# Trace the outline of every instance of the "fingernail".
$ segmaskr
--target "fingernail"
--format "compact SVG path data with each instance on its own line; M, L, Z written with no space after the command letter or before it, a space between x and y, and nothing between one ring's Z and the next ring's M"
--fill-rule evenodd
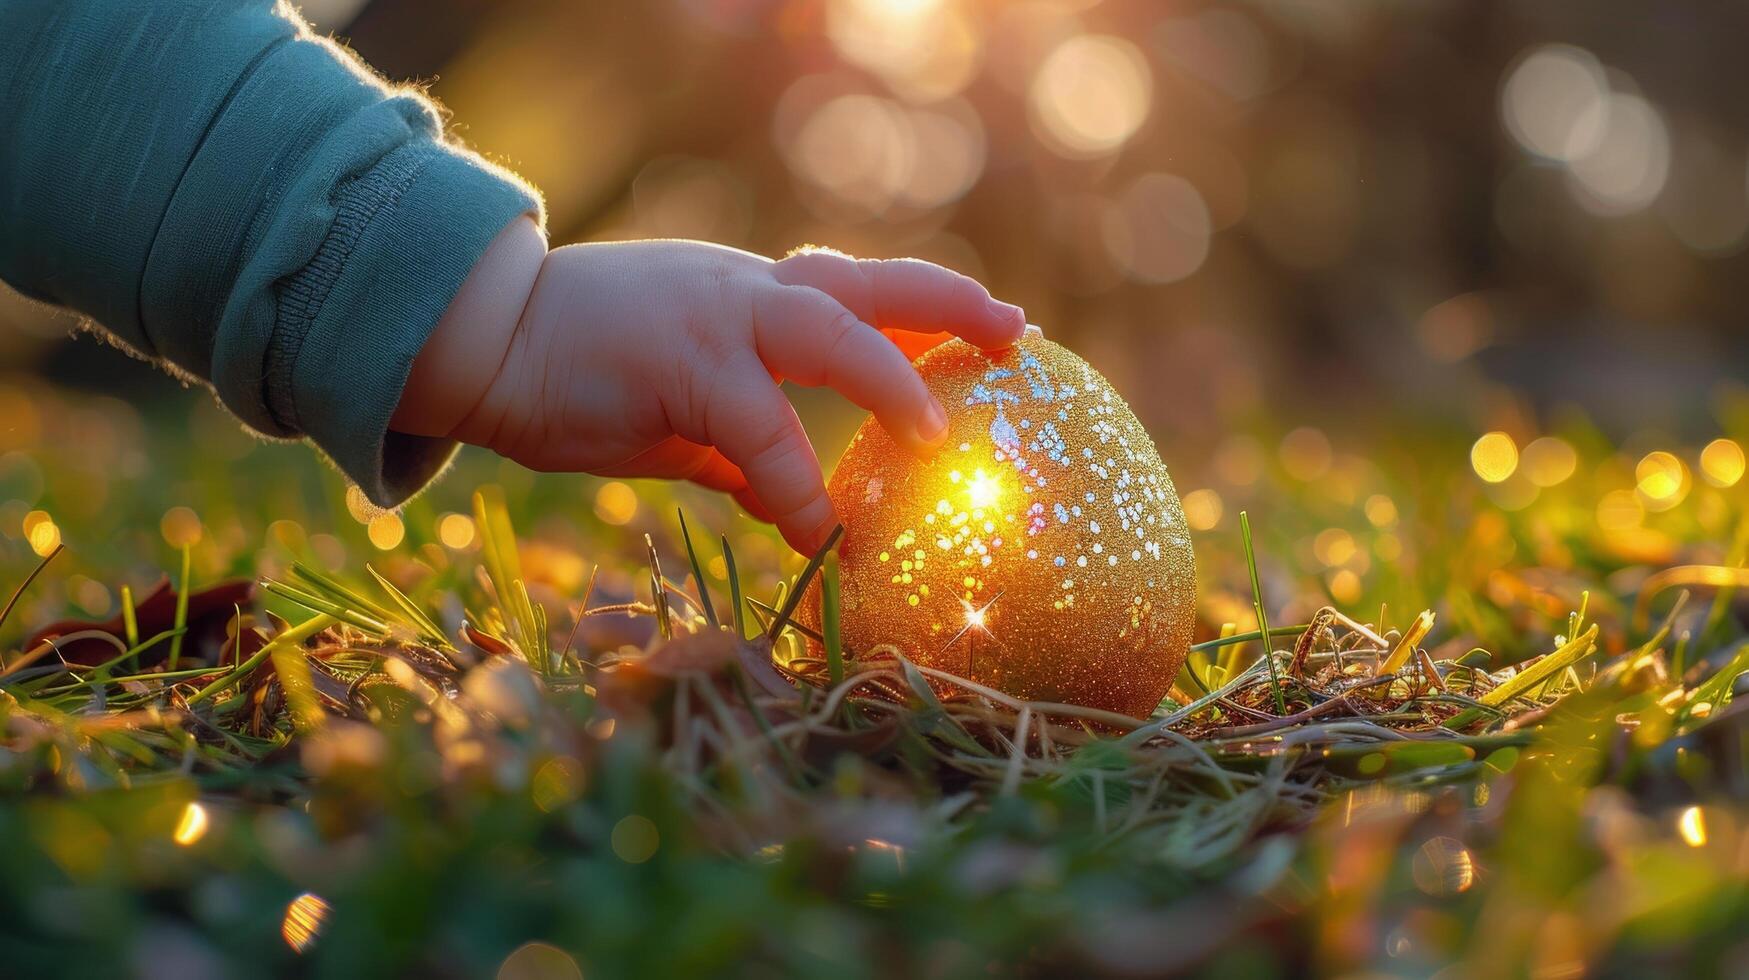
M938 400L932 397L924 414L918 424L917 434L922 441L932 445L938 443L946 437L948 429L948 423L944 409Z
M1016 324L1024 324L1025 319L1024 312L1020 307L991 298L988 303L988 310L991 316L995 319Z

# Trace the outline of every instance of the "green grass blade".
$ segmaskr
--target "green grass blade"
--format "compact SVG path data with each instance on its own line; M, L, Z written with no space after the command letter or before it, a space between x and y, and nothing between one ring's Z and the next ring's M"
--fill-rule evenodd
M840 524L835 526L827 540L810 559L787 596L777 616L767 631L767 638L774 642L788 624L800 602L809 584L824 562L827 554L835 547L843 532L843 526Z
M1259 635L1262 640L1263 654L1268 666L1269 678L1277 714L1286 714L1286 705L1274 663L1272 645L1267 639L1271 634L1267 618L1264 599L1262 595L1258 568L1254 553L1252 533L1247 511L1241 511L1239 516L1244 549L1253 594L1255 614L1259 625Z
M720 536L722 553L725 563L732 603L731 616L732 624L737 640L746 640L745 615L743 601L743 590L739 579L737 566L731 546L726 534Z
M395 604L424 641L441 650L454 650L440 627L410 598L367 562L365 569Z
M1543 657L1501 685L1483 695L1478 699L1481 703L1492 706L1498 706L1525 692L1591 652L1599 631L1598 625L1593 624L1582 634L1571 639L1551 653Z
M120 594L125 637L130 647L138 647L139 641L137 617L134 598L131 588L124 583L120 588Z
M328 597L305 591L277 580L262 580L263 591L301 606L313 612L323 613L375 636L386 637L391 633L389 626Z
M683 511L677 508L683 543L687 553L693 574L701 609L709 626L713 629L719 628L720 624L707 586L702 567L690 537Z
M655 610L658 621L659 633L665 641L673 638L673 630L670 614L670 607L659 558L650 535L646 534L644 538L646 547L652 605Z
M290 568L291 576L309 591L326 597L339 606L364 613L371 619L387 624L397 619L395 612L362 592L312 569L301 563L295 563Z
M180 657L184 632L186 627L191 573L191 548L185 544L181 549L181 573L175 610L174 629L178 631L172 640L167 663L167 669L173 671L177 669Z

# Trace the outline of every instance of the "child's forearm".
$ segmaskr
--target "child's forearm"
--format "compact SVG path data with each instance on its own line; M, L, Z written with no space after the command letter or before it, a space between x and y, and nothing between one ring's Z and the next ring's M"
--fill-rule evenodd
M485 444L491 434L482 430L489 407L481 404L508 351L547 254L547 239L538 224L526 215L508 225L481 256L415 360L399 405L391 420L392 429L409 434Z

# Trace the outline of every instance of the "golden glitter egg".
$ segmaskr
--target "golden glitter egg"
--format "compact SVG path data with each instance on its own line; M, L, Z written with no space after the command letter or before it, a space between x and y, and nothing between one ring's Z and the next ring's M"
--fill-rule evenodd
M1195 611L1194 556L1178 495L1151 439L1110 383L1078 356L1030 331L1018 345L992 353L955 339L918 359L920 376L949 412L950 434L942 449L925 462L902 448L871 418L859 428L827 486L845 530L840 546L841 636L848 657L891 643L917 663L950 672L1025 700L1091 706L1145 719L1167 693L1187 654ZM804 624L819 627L817 586L801 607Z

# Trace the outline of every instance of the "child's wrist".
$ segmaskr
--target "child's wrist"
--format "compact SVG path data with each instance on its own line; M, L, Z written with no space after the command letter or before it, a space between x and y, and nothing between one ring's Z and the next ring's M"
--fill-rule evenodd
M457 438L491 386L508 351L548 250L544 233L531 217L521 216L501 231L476 263L415 360L390 428L411 435Z

